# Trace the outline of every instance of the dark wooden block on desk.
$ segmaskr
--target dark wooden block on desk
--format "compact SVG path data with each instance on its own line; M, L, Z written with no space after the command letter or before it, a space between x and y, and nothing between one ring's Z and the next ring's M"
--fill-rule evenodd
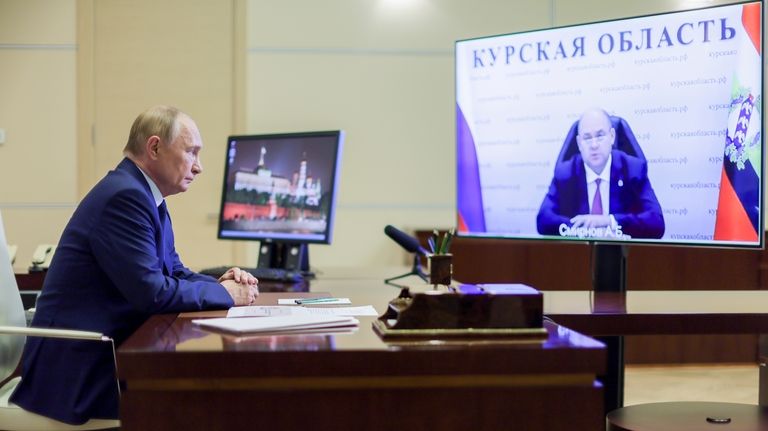
M384 326L397 330L450 329L471 329L480 332L484 329L542 328L543 300L540 292L527 286L519 285L489 285L487 292L479 285L462 285L458 291L448 291L436 290L412 294L404 288L399 297L389 302L387 310L380 319Z

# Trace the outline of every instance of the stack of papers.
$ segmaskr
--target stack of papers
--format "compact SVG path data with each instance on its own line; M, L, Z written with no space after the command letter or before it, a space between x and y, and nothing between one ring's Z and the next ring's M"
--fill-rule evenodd
M233 307L228 310L227 317L231 318L271 316L287 316L310 315L345 316L377 316L375 309L370 306L344 307L307 307L285 306L245 306Z
M278 300L278 305L344 305L351 304L350 298L282 298Z
M319 329L334 329L355 327L359 324L358 320L352 317L320 315L291 315L287 316L255 317L248 317L235 319L227 318L199 319L193 320L194 323L208 329L218 330L237 334L273 332L314 332Z

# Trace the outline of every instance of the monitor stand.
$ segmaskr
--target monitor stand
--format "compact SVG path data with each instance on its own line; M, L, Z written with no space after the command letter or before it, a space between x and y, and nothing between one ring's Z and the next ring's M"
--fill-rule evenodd
M628 247L624 245L595 243L591 243L592 252L591 265L592 281L594 294L607 293L626 294L627 261ZM623 407L624 395L624 336L601 336L596 338L606 345L607 363L606 375L599 376L604 388L604 409L606 413L618 408Z
M278 242L270 241L262 241L260 245L257 266L267 268L278 268L300 272L305 278L314 278L314 273L309 270L309 252L307 243Z
M619 293L626 292L626 277L628 248L626 245L594 243L591 243L592 251L592 257L591 261L592 287L595 292L615 292Z

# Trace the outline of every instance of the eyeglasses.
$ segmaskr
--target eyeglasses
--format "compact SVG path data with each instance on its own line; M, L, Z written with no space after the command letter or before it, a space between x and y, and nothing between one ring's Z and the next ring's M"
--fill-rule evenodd
M592 144L592 142L603 143L608 137L608 133L602 130L597 132L594 136L589 134L581 135L581 141L588 145Z

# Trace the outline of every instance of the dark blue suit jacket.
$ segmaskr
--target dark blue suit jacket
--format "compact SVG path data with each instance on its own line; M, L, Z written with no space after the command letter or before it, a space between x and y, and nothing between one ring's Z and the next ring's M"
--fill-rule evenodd
M610 177L610 198L609 211L622 228L622 232L634 238L662 238L665 227L662 211L648 178L646 161L613 149ZM556 166L552 182L541 206L537 218L537 230L541 235L559 235L559 226L563 223L570 226L570 218L580 214L586 214L590 212L584 164L581 154Z
M94 187L78 206L62 235L38 300L33 326L76 329L101 332L113 338L118 346L153 314L231 307L234 303L226 291L214 278L194 273L182 265L176 252L170 218L162 224L149 185L136 165L126 158ZM40 338L28 338L23 357L22 381L10 400L27 410L70 423L82 423L92 418L118 418L118 397L112 352L110 344L91 341L59 340Z

